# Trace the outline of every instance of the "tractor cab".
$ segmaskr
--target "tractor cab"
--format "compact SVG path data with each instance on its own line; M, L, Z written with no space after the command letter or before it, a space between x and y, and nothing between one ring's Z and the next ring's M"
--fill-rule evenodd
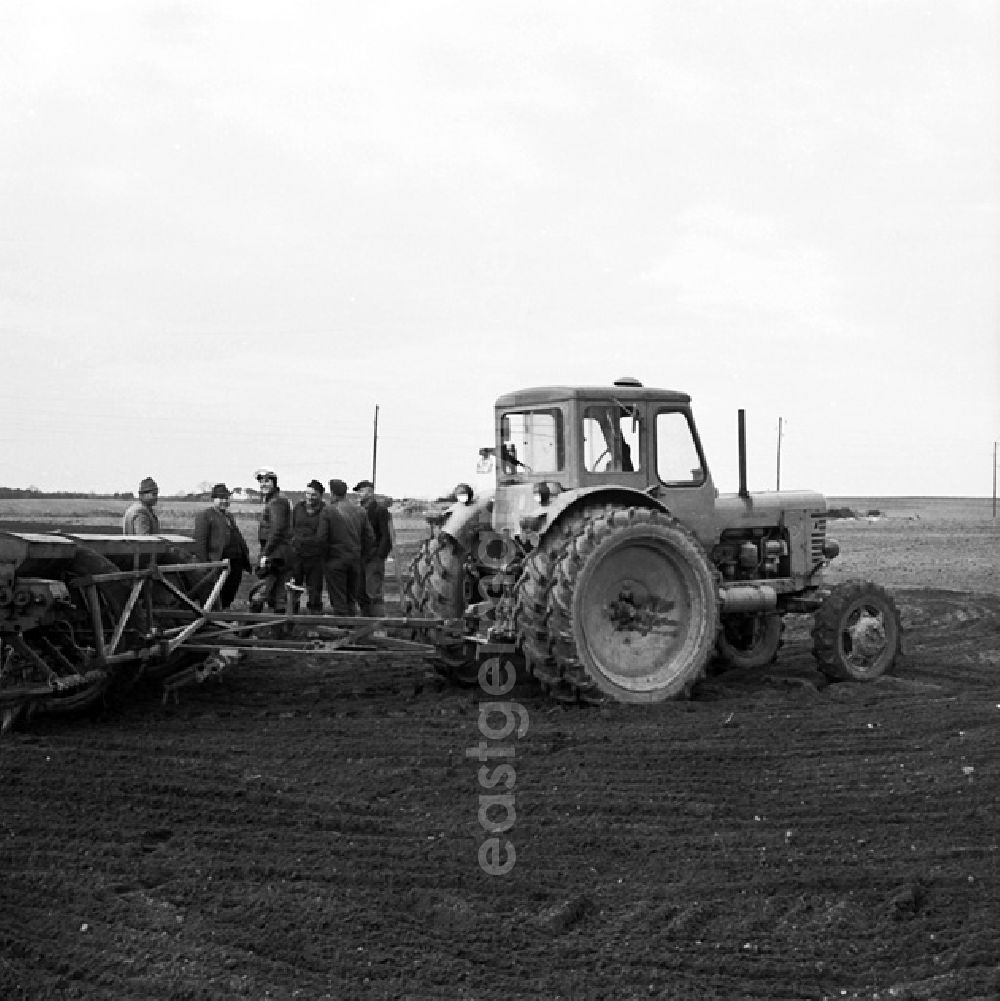
M522 390L500 397L496 403L496 489L492 529L531 539L571 503L578 503L589 494L612 491L615 498L626 502L631 493L643 504L656 497L706 538L712 533L712 512L716 493L701 446L687 393L644 387L635 379L620 379L611 387L542 387Z

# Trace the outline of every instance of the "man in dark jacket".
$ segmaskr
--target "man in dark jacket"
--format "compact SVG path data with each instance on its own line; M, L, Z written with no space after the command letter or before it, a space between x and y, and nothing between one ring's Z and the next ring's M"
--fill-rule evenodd
M330 546L325 568L326 583L330 601L335 615L355 615L362 585L361 578L361 565L374 545L374 537L367 516L363 510L346 500L347 486L345 481L338 479L330 479L331 502L324 511L329 525L329 538Z
M262 496L263 506L258 535L260 549L257 573L263 580L251 595L251 610L260 611L267 605L280 614L285 611L287 597L285 585L292 577L294 552L291 546L291 504L280 494L276 472L266 467L257 471L256 476Z
M324 568L329 546L329 523L324 513L326 507L323 501L324 485L315 479L307 483L305 499L297 503L292 510L291 544L295 554L294 580L297 585L305 587L307 592L307 610L313 614L321 614L323 609Z
M374 484L368 480L362 480L353 488L360 496L360 503L367 516L372 528L374 537L374 546L364 564L364 588L362 594L361 611L364 616L385 616L384 593L385 562L393 546L391 515L386 505L378 501L375 495Z
M218 605L220 609L229 608L239 588L244 571L252 571L248 545L229 511L231 493L223 482L213 486L211 493L211 506L196 515L194 530L195 554L199 562L213 562L228 559L230 563L230 572L219 594ZM197 591L200 595L217 578L214 571L208 578L197 586Z

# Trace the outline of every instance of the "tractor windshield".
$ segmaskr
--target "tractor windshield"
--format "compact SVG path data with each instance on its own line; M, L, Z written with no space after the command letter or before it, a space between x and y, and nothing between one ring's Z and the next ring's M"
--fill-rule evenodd
M591 405L584 408L582 425L585 469L589 472L634 472L640 469L640 423L637 411L617 403L613 404Z
M510 412L504 414L501 419L501 472L506 475L515 475L519 473L554 473L563 469L565 452L562 411L557 408L539 410Z

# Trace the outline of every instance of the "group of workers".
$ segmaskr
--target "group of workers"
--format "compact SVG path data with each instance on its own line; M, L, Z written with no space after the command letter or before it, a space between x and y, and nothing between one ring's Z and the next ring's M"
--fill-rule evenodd
M195 557L202 562L229 560L230 570L218 597L218 608L229 608L238 592L244 572L255 572L261 581L250 591L249 610L287 612L287 601L293 601L292 611L299 611L298 591L305 591L307 612L322 614L324 585L334 615L384 616L384 567L393 544L391 515L386 505L376 499L373 482L363 479L353 487L360 503L350 501L346 482L338 478L329 480L330 502L325 501L325 486L315 478L306 485L304 499L293 504L280 493L276 471L263 467L254 473L262 496L262 512L258 528L259 554L256 566L251 561L249 546L229 510L232 492L221 482L211 489L211 505L196 515L194 529ZM156 482L148 476L139 484L138 499L123 514L123 534L158 534L160 530L156 507L159 491Z

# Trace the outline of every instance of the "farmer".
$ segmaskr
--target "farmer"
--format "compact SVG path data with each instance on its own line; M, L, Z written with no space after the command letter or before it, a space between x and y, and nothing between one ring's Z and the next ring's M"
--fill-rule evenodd
M362 563L374 546L374 537L366 514L360 507L347 501L347 483L340 479L330 479L331 501L324 511L329 527L330 547L325 566L326 583L330 602L336 615L354 615L363 585L361 574Z
M364 586L361 595L361 611L363 615L379 617L385 615L383 587L384 589L385 563L393 545L391 515L386 505L376 499L373 483L369 480L361 480L353 489L360 494L360 506L366 513L374 534L374 545L364 564L363 582Z
M323 609L324 568L329 546L329 522L325 516L324 485L314 478L306 485L306 496L293 507L291 519L291 543L294 554L293 574L295 583L307 589L307 610L314 614L321 614Z
M223 610L230 607L240 586L243 572L252 570L248 546L245 539L229 511L231 494L224 482L213 485L211 493L211 505L196 515L194 531L195 552L199 562L213 562L228 559L230 563L229 574L219 594L218 607ZM199 586L199 592L216 579L217 573L213 571Z
M260 550L258 566L255 573L263 580L253 591L250 598L251 610L261 612L266 605L280 613L285 611L287 597L285 585L292 577L294 554L291 544L291 504L279 491L277 474L269 467L262 467L255 474L261 494L263 506L258 534Z
M124 535L142 535L159 533L159 522L158 517L154 509L158 501L158 484L150 477L146 477L140 482L138 494L139 499L129 506L123 516L122 529Z

